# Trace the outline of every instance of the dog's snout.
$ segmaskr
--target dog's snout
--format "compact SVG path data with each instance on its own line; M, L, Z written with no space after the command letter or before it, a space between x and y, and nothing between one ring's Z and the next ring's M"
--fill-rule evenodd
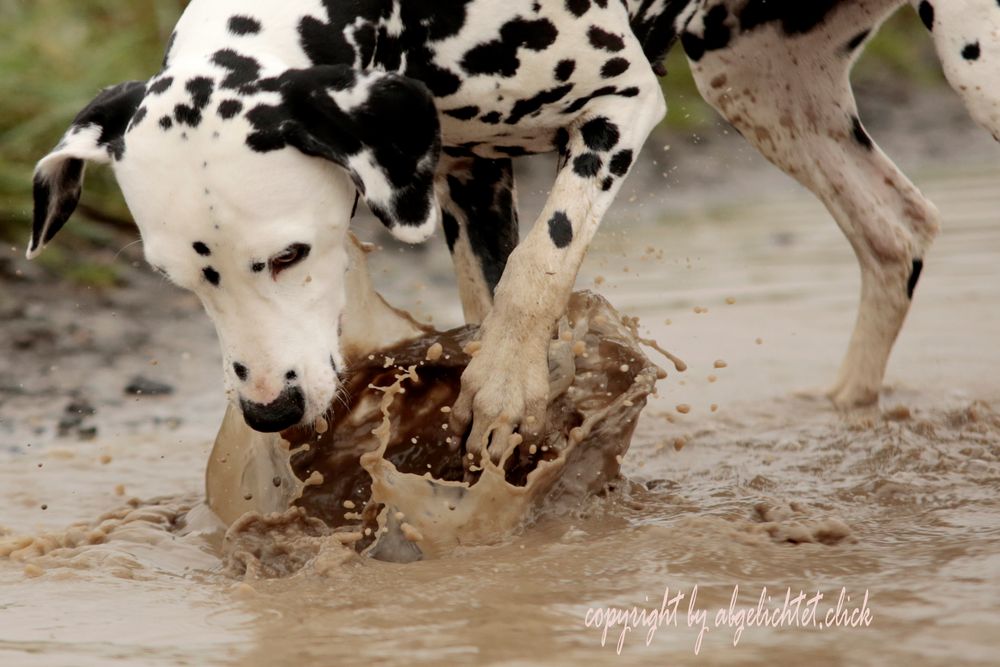
M264 405L241 399L241 408L247 425L256 431L264 433L276 433L297 425L301 422L305 412L305 399L299 387L293 386L285 389L279 397L272 403Z

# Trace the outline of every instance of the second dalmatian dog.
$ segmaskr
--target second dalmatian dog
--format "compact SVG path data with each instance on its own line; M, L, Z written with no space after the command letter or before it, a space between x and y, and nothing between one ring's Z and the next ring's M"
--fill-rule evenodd
M546 351L554 321L563 311L586 250L648 135L664 116L659 64L677 39L683 44L703 96L770 160L814 192L825 204L857 252L863 279L859 319L831 399L841 407L873 403L938 222L935 209L868 137L858 116L847 76L860 48L901 0L193 0L175 29L161 71L149 80L107 88L80 113L59 145L39 163L35 177L36 212L29 256L35 256L67 222L80 197L85 161L111 163L139 228L149 262L172 281L198 294L218 329L225 360L228 393L252 428L269 433L311 421L326 411L338 388L347 232L358 194L398 239L421 242L441 223L454 258L466 319L481 324L481 350L464 373L462 393L453 413L455 429L470 427L469 450L497 453L515 429L529 438L542 429L548 390ZM933 36L948 77L977 120L1000 137L997 95L999 6L995 0L941 0L915 3ZM546 205L528 235L519 242L511 157L558 151L561 164Z

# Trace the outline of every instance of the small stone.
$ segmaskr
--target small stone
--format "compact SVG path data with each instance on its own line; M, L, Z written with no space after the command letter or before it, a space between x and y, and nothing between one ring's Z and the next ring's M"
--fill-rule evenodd
M170 395L174 393L174 388L170 385L149 379L143 376L136 376L129 382L124 391L127 395L160 396Z

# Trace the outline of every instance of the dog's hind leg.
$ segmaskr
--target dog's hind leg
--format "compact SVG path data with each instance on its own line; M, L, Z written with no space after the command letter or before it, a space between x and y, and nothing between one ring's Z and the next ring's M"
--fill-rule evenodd
M494 292L506 266L508 257L517 245L519 236L517 206L512 164L510 159L450 158L443 161L438 193L442 208L442 222L447 242L452 255L466 322L471 325L481 323L492 306Z
M963 98L972 117L1000 142L1000 90L997 85L1000 80L1000 4L995 0L914 0L913 3L926 27L931 31L940 60L949 83Z
M859 260L862 276L860 307L856 325L831 398L840 408L876 403L891 349L905 319L925 255L938 229L938 212L869 137L859 118L848 75L858 50L885 17L900 4L897 0L860 0L850 3L820 2L806 6L754 0L728 3L710 2L687 25L682 38L701 94L769 160L819 196L849 240Z

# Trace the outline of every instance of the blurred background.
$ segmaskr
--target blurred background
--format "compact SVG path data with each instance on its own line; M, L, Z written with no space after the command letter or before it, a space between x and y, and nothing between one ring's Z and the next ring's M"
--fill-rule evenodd
M26 243L31 217L31 175L34 163L56 144L74 116L101 88L127 80L146 80L158 70L165 42L187 2L183 0L87 0L0 0L0 233L1 240L21 247ZM56 277L95 287L112 287L128 280L122 269L100 252L137 236L109 168L91 168L88 173L86 190L74 221L33 267L35 278ZM907 7L888 23L867 50L854 74L859 89L900 104L900 95L946 88L931 44L915 13ZM703 141L719 130L720 120L697 93L680 49L675 50L668 62L669 75L663 81L670 109L660 135L650 142ZM0 276L17 277L6 252L0 262Z

